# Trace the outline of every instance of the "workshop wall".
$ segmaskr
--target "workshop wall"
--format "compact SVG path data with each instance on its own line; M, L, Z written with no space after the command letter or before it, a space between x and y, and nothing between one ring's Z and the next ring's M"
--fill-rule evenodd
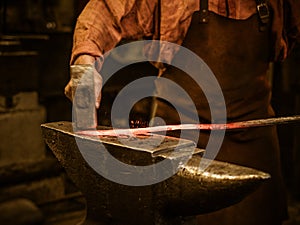
M68 193L68 189L71 184L67 183L64 172L50 150L46 146L41 134L40 124L47 122L61 120L71 120L71 104L64 95L64 88L69 78L69 63L72 39L72 32L77 14L81 9L78 5L78 1L66 0L0 0L0 141L0 218L1 224L42 224L46 215L41 211L41 207L64 198Z

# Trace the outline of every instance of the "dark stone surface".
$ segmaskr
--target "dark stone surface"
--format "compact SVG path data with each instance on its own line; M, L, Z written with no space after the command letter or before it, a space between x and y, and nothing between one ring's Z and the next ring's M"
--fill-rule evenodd
M0 218L1 224L18 225L36 225L43 224L43 215L41 211L39 209L34 203L27 199L19 198L21 199L14 199L0 203Z

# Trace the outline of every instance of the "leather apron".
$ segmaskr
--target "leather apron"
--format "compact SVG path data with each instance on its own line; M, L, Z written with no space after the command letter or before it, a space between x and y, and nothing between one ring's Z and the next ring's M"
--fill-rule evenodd
M269 30L260 33L258 18L256 14L245 20L234 20L210 13L208 23L200 23L199 12L195 12L188 32L182 45L201 57L210 68L216 77L223 92L226 104L227 116L227 122L240 121L275 116L270 104L271 90L267 73L270 55L270 34ZM226 131L225 138L216 158L218 160L229 162L254 168L270 173L272 177L269 181L265 183L255 192L236 205L208 214L198 215L198 224L207 225L278 225L287 216L284 190L280 168L279 147L277 138L276 127L263 127L230 131ZM210 111L205 96L197 83L181 70L170 65L162 76L175 82L189 94L196 107L200 122L210 122ZM175 106L186 107L186 118L180 120L176 111L167 101L156 99L158 107L155 116L163 118L167 124L191 123L189 116L189 108L184 99L176 98ZM210 133L201 131L198 144L200 148L205 148ZM186 67L191 63L188 59L180 59L175 56L174 60L186 60ZM166 87L160 87L158 78L158 91L167 91ZM167 95L177 95L171 92Z

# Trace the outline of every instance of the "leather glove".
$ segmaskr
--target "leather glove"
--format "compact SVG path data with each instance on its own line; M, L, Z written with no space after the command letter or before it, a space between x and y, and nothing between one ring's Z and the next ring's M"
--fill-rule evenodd
M85 55L83 55L78 57L74 63L74 65L92 65L93 67L94 81L95 107L99 109L101 98L102 78L101 76L98 72L96 68L96 64L95 59L93 56ZM79 82L85 74L84 71L86 70L82 70L82 73L73 73L72 75L72 71L71 69L70 80L68 83L65 88L65 95L72 101L73 101L76 89Z

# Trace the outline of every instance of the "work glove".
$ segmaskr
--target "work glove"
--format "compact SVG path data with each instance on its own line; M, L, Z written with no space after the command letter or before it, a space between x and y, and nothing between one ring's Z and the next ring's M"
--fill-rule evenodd
M80 65L85 66L83 65L92 66L93 70L93 78L94 76L93 84L94 82L95 106L97 108L99 108L101 99L102 78L100 74L99 74L97 70L99 66L97 64L94 57L87 55L83 55L78 57L74 63L74 65ZM71 67L70 76L70 80L68 83L65 88L65 95L72 101L73 101L77 87L80 81L86 74L88 70L79 70L81 71L76 70L76 73Z

